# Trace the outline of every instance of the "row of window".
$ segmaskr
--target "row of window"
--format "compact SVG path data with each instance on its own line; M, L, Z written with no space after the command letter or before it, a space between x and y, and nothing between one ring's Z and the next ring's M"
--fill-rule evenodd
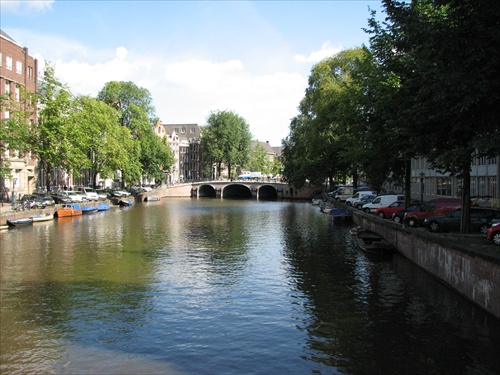
M175 133L180 134L185 134L187 130L185 129L187 128L183 127L181 128L181 132L179 132L179 128L174 128ZM190 133L195 134L196 132L196 128L192 127L194 128L190 128Z
M8 70L12 71L13 69L13 58L10 56L6 56L5 59L5 68ZM23 62L21 61L16 61L15 64L15 70L17 74L22 75L23 73ZM33 67L29 66L27 70L28 76L29 79L34 79L34 71ZM3 57L1 51L0 54L0 66L3 66Z
M412 192L416 194L421 192L425 194L453 197L454 196L460 196L460 183L458 179L451 177L425 177L423 181L418 178L413 178ZM496 177L480 176L482 177L475 177L471 178L470 190L471 196L491 196L496 199L497 187L497 182Z
M487 157L484 156L480 157L476 157L472 159L471 164L472 166L487 165L493 165L497 164L497 157ZM415 158L417 159L412 159L412 169L430 169L430 168L429 164L425 158Z

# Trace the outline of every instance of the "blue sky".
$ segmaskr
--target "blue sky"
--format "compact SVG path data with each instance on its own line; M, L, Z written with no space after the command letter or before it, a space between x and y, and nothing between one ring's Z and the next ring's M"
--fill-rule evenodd
M22 46L28 47L30 55L38 58L41 67L46 60L55 65L57 78L69 86L74 94L95 96L108 80L131 81L150 91L157 114L163 123L195 123L203 125L211 111L231 110L245 118L255 139L268 142L277 147L288 134L290 121L297 113L297 107L304 94L311 69L315 63L342 50L368 44L370 36L361 29L367 27L370 7L381 17L380 1L168 1L26 1L0 0L0 27Z

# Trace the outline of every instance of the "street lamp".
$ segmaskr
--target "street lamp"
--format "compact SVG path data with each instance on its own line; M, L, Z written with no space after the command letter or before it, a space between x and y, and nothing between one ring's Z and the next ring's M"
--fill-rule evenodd
M13 182L12 197L12 205L14 205L16 201L15 194L15 187L17 184L17 178L13 178Z
M424 182L425 173L420 171L420 201L423 202Z

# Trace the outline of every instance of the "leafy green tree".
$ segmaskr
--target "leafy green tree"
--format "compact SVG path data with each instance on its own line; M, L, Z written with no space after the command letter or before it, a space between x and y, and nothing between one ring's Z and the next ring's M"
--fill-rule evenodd
M247 163L245 164L245 168L251 171L256 172L254 171L265 173L263 174L268 174L270 171L269 161L266 149L262 145L257 143L256 146L249 151L249 157Z
M80 152L87 157L86 162L79 166L82 168L90 168L92 172L92 176L93 186L97 186L97 177L103 178L107 178L113 175L115 171L125 168L129 160L125 145L121 136L122 130L119 124L117 112L101 101L93 98L84 96L77 98L77 105L75 110L71 114L69 118L71 125L70 134ZM127 132L123 135L130 137L130 133Z
M221 171L221 164L225 162L228 166L228 174L230 178L232 165L238 164L243 165L247 160L252 137L247 123L242 117L231 111L217 111L211 113L207 120L207 125L201 143L207 155L207 160L217 163L219 178Z
M141 145L141 155L140 160L143 171L143 175L150 179L164 180L165 176L164 172L169 171L171 167L175 162L175 159L172 151L167 143L167 138L161 138L156 135L152 127L148 127L141 135L140 139Z
M399 99L399 118L404 118L406 127L414 130L413 139L422 155L427 157L433 167L463 178L461 232L469 232L470 168L472 159L478 155L495 156L500 153L500 137L497 124L499 112L499 53L498 46L500 34L498 23L500 16L500 3L493 0L422 0L409 3L385 0L384 6L388 15L387 21L383 24L372 22L372 28L375 53L388 70L393 72L399 77L402 90Z
M76 167L83 164L82 158L86 158L74 146L73 141L70 136L70 128L68 120L69 116L73 110L74 106L72 95L68 87L60 82L56 77L54 68L50 63L46 63L44 73L39 85L38 98L39 98L40 108L38 119L38 124L33 130L31 134L31 146L33 151L39 158L39 168L41 168L48 191L52 183L57 183L51 179L53 175L51 172L55 168L59 168L77 173Z
M134 83L130 81L109 81L98 94L97 98L103 101L110 106L118 111L121 125L126 126L130 129L133 135L138 135L142 128L144 119L142 117L144 116L151 126L154 126L158 120L155 111L151 95L148 89L139 87Z
M284 177L296 187L300 188L307 181L313 184L319 184L324 182L326 178L333 180L333 178L341 179L356 173L356 163L350 152L350 148L360 142L359 135L353 129L359 130L360 126L365 124L364 114L358 98L362 93L362 88L352 77L353 73L366 57L366 51L360 48L339 52L341 53L325 59L314 66L309 77L309 85L299 107L300 115L292 120L290 136L284 143Z
M153 127L158 121L149 91L136 85L132 82L121 82L114 81L106 83L97 98L116 110L118 115L120 124L129 129L133 141L129 149L129 163L121 167L123 184L140 182L141 176L160 179L164 178L163 172L169 169L174 162L174 158L170 149L166 143L161 141L154 133Z
M0 111L4 113L9 112L8 118L2 118L0 126L0 180L11 178L10 171L10 164L6 157L7 151L16 152L23 154L29 152L31 149L29 142L29 137L34 125L32 120L36 117L36 93L32 93L27 91L21 86L19 100L15 98L13 93L7 94L0 96Z

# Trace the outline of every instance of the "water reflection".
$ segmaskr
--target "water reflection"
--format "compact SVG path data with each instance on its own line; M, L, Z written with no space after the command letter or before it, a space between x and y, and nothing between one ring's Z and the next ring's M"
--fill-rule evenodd
M454 294L399 256L388 262L371 262L352 243L349 227L337 226L315 208L302 203L179 199L138 205L126 210L118 209L70 220L64 219L3 233L0 238L1 322L0 373L175 373L196 374L273 373L327 373L344 374L498 373L499 323Z

